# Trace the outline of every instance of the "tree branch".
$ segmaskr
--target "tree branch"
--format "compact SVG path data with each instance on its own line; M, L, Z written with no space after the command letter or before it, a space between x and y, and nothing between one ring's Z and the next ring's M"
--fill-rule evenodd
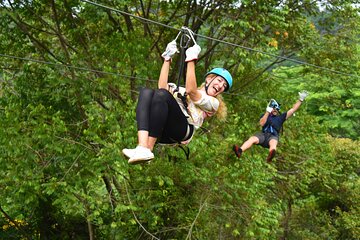
M188 234L186 238L186 240L189 239L191 239L192 230L194 226L196 221L203 209L206 204L208 197L206 197L206 198L202 204L201 204L197 214L193 222L192 223L188 232Z

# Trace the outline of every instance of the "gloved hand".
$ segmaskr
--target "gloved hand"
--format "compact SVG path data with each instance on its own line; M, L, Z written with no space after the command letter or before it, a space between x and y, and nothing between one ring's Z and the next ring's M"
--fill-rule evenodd
M268 106L266 109L267 112L271 113L273 110L273 108Z
M299 95L299 99L301 102L305 100L305 99L308 95L309 93L307 91L303 91L298 93Z
M161 56L167 61L171 60L171 59L175 53L179 52L176 45L176 41L174 40L169 43L168 44L165 51Z
M186 51L186 57L185 62L188 62L193 61L198 59L198 56L201 50L201 47L198 45L196 44L191 47L189 47Z
M271 113L273 110L273 99L271 99L268 104L266 110L267 112Z

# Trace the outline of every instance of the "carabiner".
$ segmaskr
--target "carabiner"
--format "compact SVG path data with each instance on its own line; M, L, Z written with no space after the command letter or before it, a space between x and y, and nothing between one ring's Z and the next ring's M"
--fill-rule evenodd
M186 48L184 49L188 48L191 38L188 34L184 33L181 35L180 42L180 48Z
M188 35L189 36L190 36L194 44L194 45L198 45L197 44L193 36L194 34L194 32L190 29L187 27L183 26L182 29L183 32L187 31Z
M192 30L184 26L183 26L179 32L176 37L173 41L175 41L175 43L180 35L181 35L180 42L180 47L184 48L188 48L191 39L193 41L194 45L197 44L193 36L194 34ZM187 38L186 40L184 39ZM185 41L185 45L184 43Z

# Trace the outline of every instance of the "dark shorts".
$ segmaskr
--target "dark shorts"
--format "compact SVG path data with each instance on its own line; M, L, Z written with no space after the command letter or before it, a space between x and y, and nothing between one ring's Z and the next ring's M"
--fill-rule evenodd
M257 133L255 135L259 140L258 146L259 145L260 145L266 148L269 148L269 141L273 139L277 140L278 141L279 141L279 137L274 135L270 133L266 133L261 132Z

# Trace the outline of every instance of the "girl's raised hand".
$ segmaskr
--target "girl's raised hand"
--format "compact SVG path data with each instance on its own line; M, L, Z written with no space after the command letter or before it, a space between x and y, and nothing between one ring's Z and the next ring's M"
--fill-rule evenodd
M175 40L174 40L169 43L168 44L165 51L161 56L166 60L164 61L168 61L172 59L171 58L175 55L174 54L179 52L177 48L177 44Z

